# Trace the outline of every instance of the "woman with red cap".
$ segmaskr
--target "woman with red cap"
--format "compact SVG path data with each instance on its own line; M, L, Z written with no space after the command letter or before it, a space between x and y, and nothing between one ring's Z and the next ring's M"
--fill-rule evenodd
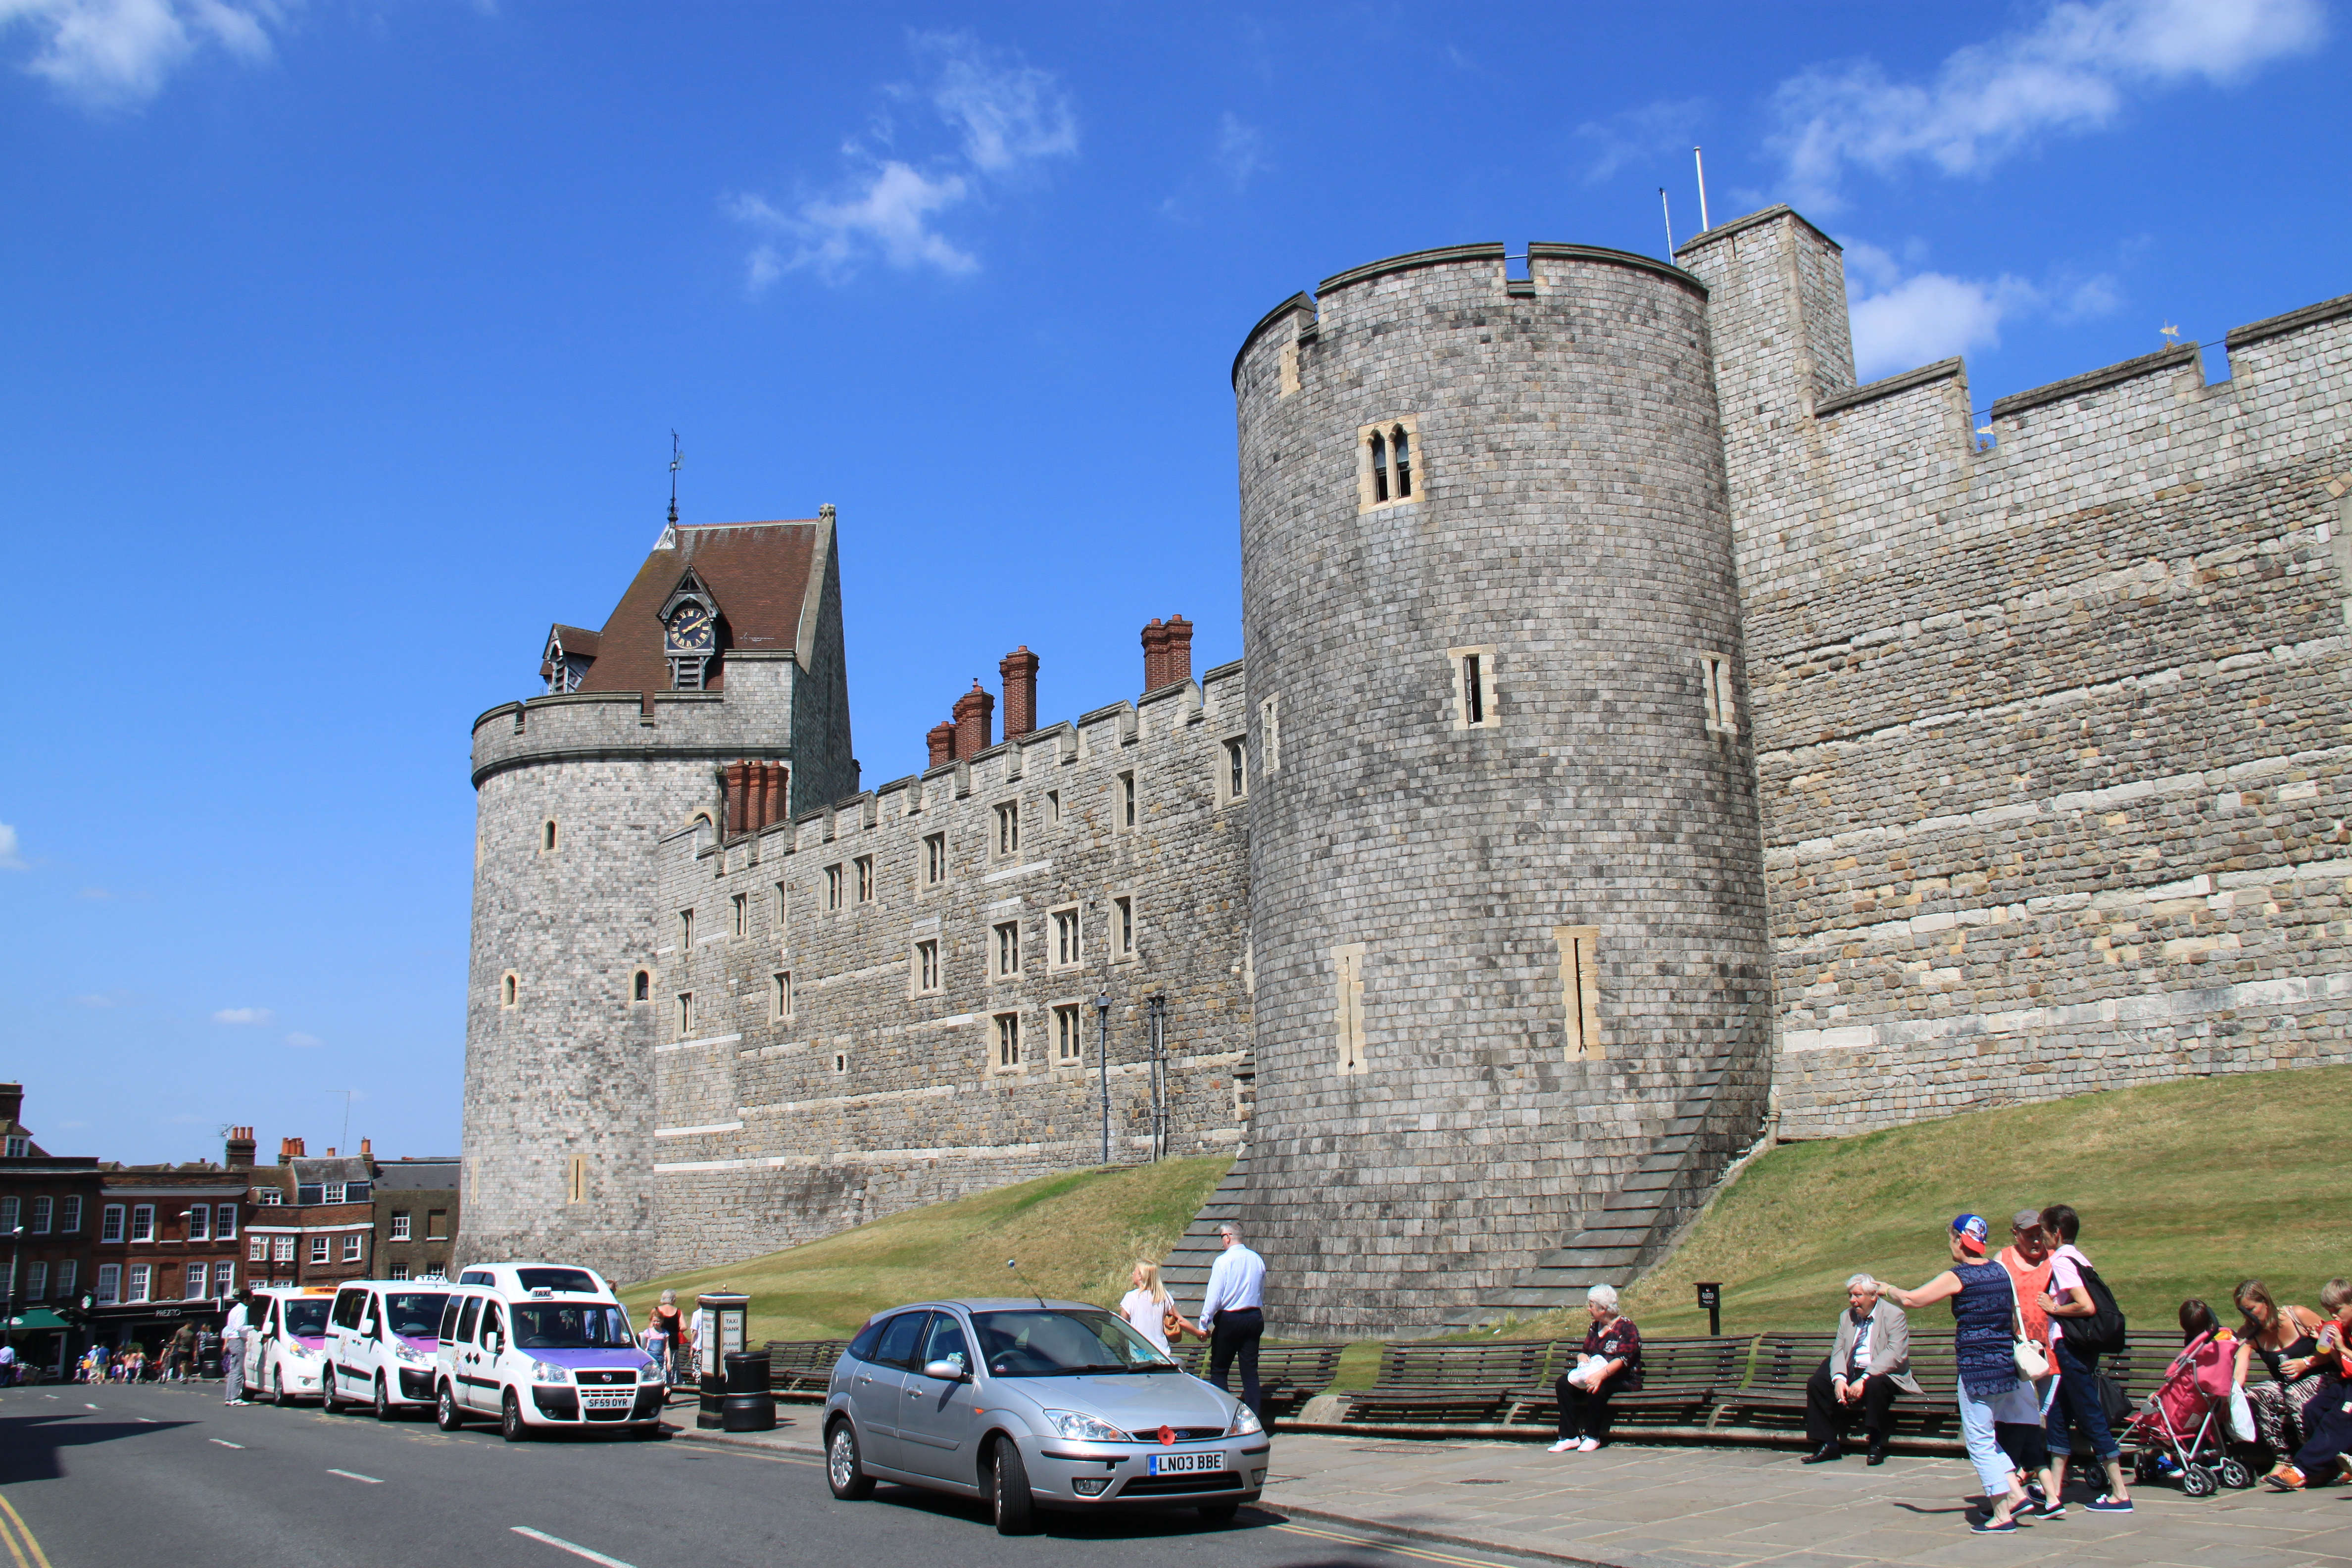
M1989 1226L1981 1216L1966 1213L1953 1221L1948 1240L1954 1266L1910 1292L1881 1282L1878 1292L1907 1310L1950 1299L1956 1321L1955 1345L1958 1368L1958 1401L1969 1459L1979 1474L1990 1515L1970 1525L1975 1532L2007 1532L2017 1529L2013 1515L2030 1500L1995 1433L1996 1423L2037 1424L2042 1415L2030 1385L2021 1380L2013 1349L2022 1334L2017 1294L2007 1268L1986 1258Z

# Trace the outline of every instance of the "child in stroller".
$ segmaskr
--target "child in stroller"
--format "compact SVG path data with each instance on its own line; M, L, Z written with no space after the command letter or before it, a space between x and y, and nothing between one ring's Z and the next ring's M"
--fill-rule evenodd
M2144 1484L2164 1476L2177 1476L2186 1496L2212 1496L2221 1484L2239 1489L2253 1485L2252 1469L2230 1452L2230 1400L2237 1385L2245 1350L2227 1329L2220 1328L2206 1303L2193 1299L2181 1306L2180 1320L2187 1343L2118 1439L2137 1447L2137 1479Z

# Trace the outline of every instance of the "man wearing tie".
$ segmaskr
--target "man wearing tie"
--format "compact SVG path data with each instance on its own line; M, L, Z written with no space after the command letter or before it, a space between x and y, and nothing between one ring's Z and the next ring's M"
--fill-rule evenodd
M1813 1373L1808 1387L1807 1440L1814 1447L1803 1462L1811 1464L1841 1458L1843 1435L1858 1414L1865 1429L1868 1465L1879 1465L1886 1456L1891 1407L1897 1391L1916 1394L1921 1391L1909 1373L1907 1318L1898 1306L1878 1298L1876 1282L1868 1274L1856 1274L1847 1283L1849 1311L1842 1316L1832 1353Z
M1242 1380L1241 1400L1263 1421L1262 1397L1257 1371L1258 1352L1264 1327L1262 1296L1265 1265L1259 1254L1243 1245L1237 1225L1226 1221L1218 1227L1224 1249L1212 1268L1198 1323L1212 1335L1210 1382L1223 1388L1234 1360L1239 1358Z

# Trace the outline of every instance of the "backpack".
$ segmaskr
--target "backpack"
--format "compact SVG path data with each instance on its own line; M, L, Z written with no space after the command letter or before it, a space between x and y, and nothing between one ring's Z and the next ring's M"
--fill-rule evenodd
M2061 1325L2061 1332L2067 1348L2079 1357L2114 1352L2126 1348L2126 1321L2113 1293L2091 1265L2079 1262L2075 1265L2084 1287L2095 1310L2089 1317L2060 1317L2053 1320Z

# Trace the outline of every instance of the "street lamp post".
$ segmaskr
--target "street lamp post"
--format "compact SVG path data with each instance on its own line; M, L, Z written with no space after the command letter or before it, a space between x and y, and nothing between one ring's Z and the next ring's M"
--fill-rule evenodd
M20 1224L9 1232L12 1248L5 1306L5 1321L0 1327L12 1352L17 1315L16 1303L22 1238L25 1233L25 1227ZM12 1370L15 1357L11 1355Z
M1099 1026L1099 1061L1102 1163L1108 1165L1111 1160L1110 1119L1110 1101L1108 1074L1108 1027L1111 1001L1107 988L1096 998Z
M1152 1115L1152 1150L1155 1162L1164 1157L1166 1151L1168 1112L1166 1102L1164 1067L1164 1037L1167 1000L1164 993L1155 992L1147 998L1150 1028Z

